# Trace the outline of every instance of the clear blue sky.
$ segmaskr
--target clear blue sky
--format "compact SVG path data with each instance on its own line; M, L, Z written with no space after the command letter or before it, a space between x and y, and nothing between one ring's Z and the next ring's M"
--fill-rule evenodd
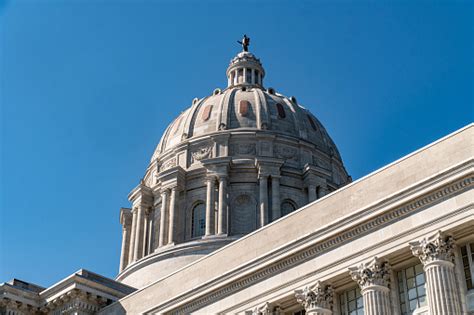
M128 205L127 194L140 180L163 131L176 115L189 106L193 98L209 95L214 88L226 86L225 71L229 61L240 49L236 42L245 33L251 37L251 50L262 60L267 74L264 84L288 96L294 95L321 120L339 148L349 173L357 179L473 121L474 81L474 9L472 1L342 1L282 2L164 1L61 0L11 1L0 0L0 80L1 130L0 283L13 277L48 286L82 267L113 278L117 273L121 238L119 208Z

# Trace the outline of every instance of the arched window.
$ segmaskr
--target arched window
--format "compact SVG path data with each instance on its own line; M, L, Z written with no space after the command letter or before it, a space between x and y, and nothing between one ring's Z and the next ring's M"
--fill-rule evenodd
M205 234L205 211L206 211L204 203L200 203L195 206L194 207L192 211L192 233L191 231L192 238L194 238L202 236Z
M281 212L282 216L284 216L296 210L297 208L296 204L291 200L289 199L287 199L283 201L281 205Z

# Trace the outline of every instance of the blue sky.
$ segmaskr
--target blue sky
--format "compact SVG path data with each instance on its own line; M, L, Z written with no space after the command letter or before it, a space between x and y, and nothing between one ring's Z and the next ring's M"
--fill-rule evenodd
M1 127L0 240L0 283L13 277L48 286L82 267L113 278L117 273L121 238L119 208L128 205L127 194L139 181L166 126L197 97L209 95L214 88L226 86L225 71L229 61L240 49L236 42L245 33L251 37L251 50L261 59L266 70L265 85L289 96L293 95L319 118L337 144L349 173L356 179L474 121L474 7L472 1L239 1L96 1L64 0L10 1L0 0L0 123Z

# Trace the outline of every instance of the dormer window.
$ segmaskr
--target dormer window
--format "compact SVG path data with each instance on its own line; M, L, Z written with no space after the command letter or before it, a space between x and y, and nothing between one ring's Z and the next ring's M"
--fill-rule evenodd
M276 104L278 115L278 116L280 119L284 119L286 116L285 110L282 104L278 103Z

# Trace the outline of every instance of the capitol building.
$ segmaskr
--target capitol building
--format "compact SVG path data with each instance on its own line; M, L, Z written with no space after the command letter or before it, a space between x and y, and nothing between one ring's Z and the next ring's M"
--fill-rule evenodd
M230 61L226 71L227 87L202 98L195 98L190 106L171 122L161 138L138 184L129 194L130 205L123 207L117 215L123 229L119 272L113 280L83 269L47 288L16 279L0 284L0 314L12 315L43 314L165 314L388 315L428 314L433 315L474 314L474 124L469 125L354 182L347 172L337 147L320 121L293 96L288 97L263 84L267 73L259 59L248 50L249 38L242 39L243 50Z

